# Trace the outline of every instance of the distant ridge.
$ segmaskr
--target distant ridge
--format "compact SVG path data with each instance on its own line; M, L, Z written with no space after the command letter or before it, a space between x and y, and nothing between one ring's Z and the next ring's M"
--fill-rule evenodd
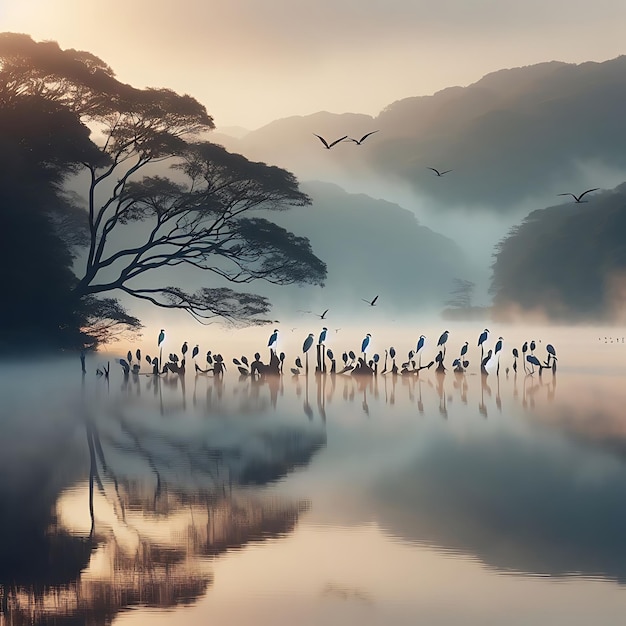
M626 55L608 61L572 64L555 61L492 72L467 87L449 87L429 96L410 97L391 103L376 117L355 113L336 114L323 111L311 115L283 118L250 132L239 140L238 149L248 157L288 168L301 178L339 182L347 176L378 177L386 181L399 180L420 194L429 196L443 210L456 206L488 208L504 214L525 199L540 199L551 193L556 181L562 184L579 179L581 166L591 161L613 168L626 168ZM360 148L351 143L325 151L311 133L332 137L361 135L375 129L381 129ZM426 175L425 167L455 168L454 176L442 181Z

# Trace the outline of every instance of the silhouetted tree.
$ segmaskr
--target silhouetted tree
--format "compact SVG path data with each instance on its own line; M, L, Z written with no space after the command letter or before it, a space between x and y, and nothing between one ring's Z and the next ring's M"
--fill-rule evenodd
M245 283L260 279L280 284L303 283L322 284L327 267L314 256L307 239L296 236L261 217L249 216L254 210L280 210L295 205L309 205L310 199L298 189L296 178L285 170L250 161L209 143L200 141L201 135L215 127L204 106L188 95L179 95L168 89L137 89L116 80L112 69L91 53L62 49L54 42L35 43L28 35L0 34L0 99L8 104L26 95L35 95L66 109L101 139L96 154L88 153L80 162L88 175L86 196L88 245L84 271L73 292L79 300L116 290L166 308L184 309L199 320L218 316L240 322L261 322L270 305L266 298L220 286L191 293L176 286L164 286L144 281L161 268L183 266L202 269L230 282ZM177 179L158 176L149 166L171 158ZM132 244L120 245L120 232L131 233ZM131 223L140 223L142 227L128 229ZM148 170L153 175L136 180Z

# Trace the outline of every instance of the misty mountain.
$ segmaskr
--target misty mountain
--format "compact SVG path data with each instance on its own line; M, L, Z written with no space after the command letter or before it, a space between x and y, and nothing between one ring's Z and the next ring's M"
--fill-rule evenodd
M388 183L405 184L416 193L429 196L442 207L488 206L502 213L511 210L522 202L545 199L547 195L564 191L560 186L580 181L587 167L617 169L626 165L626 55L603 63L589 62L581 65L553 62L495 72L466 87L451 87L433 95L408 98L392 103L376 117L349 113L338 115L325 112L277 120L238 139L221 137L230 149L240 151L250 158L282 166L304 179L317 178L339 183L348 179L367 179L373 176ZM312 133L321 134L330 141L345 135L357 138L372 130L380 130L360 146L346 141L327 151ZM443 179L436 177L427 167L455 170Z
M331 310L354 314L360 311L367 312L367 306L361 299L371 299L379 295L377 311L409 314L431 310L439 311L449 296L455 277L474 278L464 253L452 240L419 224L413 213L397 205L362 194L350 194L334 184L319 182L301 183L301 189L312 198L313 205L271 215L274 221L297 235L309 238L315 254L327 264L328 276L324 288L281 287L270 290L270 296L275 305L275 315L292 314L298 309ZM267 290L256 284L254 288L268 296Z
M586 195L587 202L569 202L533 212L499 244L495 258L492 287L494 304L501 318L519 312L534 312L561 320L575 320L593 317L609 321L623 320L626 312L626 242L623 237L626 230L626 182L613 190Z

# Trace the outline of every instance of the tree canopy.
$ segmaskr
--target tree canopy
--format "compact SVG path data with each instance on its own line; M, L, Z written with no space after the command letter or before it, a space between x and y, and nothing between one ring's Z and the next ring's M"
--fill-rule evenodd
M550 318L558 320L599 319L610 321L626 313L625 287L626 283L626 246L623 235L626 230L626 185L622 185L613 190L599 194L587 203L568 203L532 212L521 224L513 228L505 239L499 243L495 255L491 291L494 295L494 306L501 316L512 310L540 312Z
M139 321L126 313L115 297L123 293L166 308L183 309L203 322L220 316L234 323L262 323L270 305L265 297L230 289L225 283L249 283L259 279L279 284L299 283L324 284L326 265L315 256L306 238L298 237L266 219L267 212L310 204L309 198L299 190L296 178L284 169L250 161L203 139L215 125L205 107L189 95L180 95L168 89L138 89L118 81L111 68L91 53L61 48L55 42L35 42L28 35L0 33L0 130L9 129L0 140L0 165L6 165L3 178L14 182L2 198L2 215L9 238L19 233L26 236L19 251L15 245L8 248L33 265L18 279L31 296L30 306L34 311L41 291L36 278L42 262L28 239L36 215L40 234L51 237L48 264L65 274L48 283L63 286L69 297L60 299L89 327L99 328L94 341L109 339L115 323L137 328ZM205 286L194 292L162 284L170 278L165 270L182 267L205 271L215 277L215 286ZM68 181L80 192L72 197L67 193ZM77 277L70 273L73 258Z

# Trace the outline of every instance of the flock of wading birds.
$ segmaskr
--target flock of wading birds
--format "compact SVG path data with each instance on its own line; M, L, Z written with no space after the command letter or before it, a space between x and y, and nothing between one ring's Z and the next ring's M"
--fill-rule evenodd
M315 343L315 372L359 376L373 376L390 374L394 376L418 376L420 371L434 367L437 373L445 373L446 346L450 331L444 331L439 337L436 348L437 353L434 359L421 363L425 352L426 336L420 335L415 349L408 350L407 360L398 365L396 361L397 354L394 346L384 350L384 359L378 353L368 356L371 334L367 333L361 343L360 357L352 350L343 352L339 366L334 351L326 346L328 328L323 327L316 342L314 334L310 332L303 343L302 354L295 358L294 367L290 367L290 372L295 376L309 373L309 354ZM261 377L269 375L283 375L286 356L284 352L277 353L279 330L275 329L269 338L267 346L270 354L269 363L263 363L259 352L255 353L253 361L244 356L231 359L241 376ZM143 374L159 376L185 374L188 345L185 341L181 347L182 359L175 353L170 353L167 360L163 361L162 346L165 340L165 331L161 330L157 341L158 356L145 355L145 360L152 370ZM535 353L537 346L533 339L521 346L521 361L526 375L533 375L537 370L540 377L544 369L551 369L555 374L557 361L556 351L552 344L545 345L547 354L543 363ZM499 337L493 348L485 349L490 330L484 329L478 339L477 346L480 350L480 371L483 376L489 375L489 369L499 375L500 363L503 347L503 338ZM225 360L221 354L213 354L210 349L206 354L206 367L201 367L196 360L200 352L199 345L194 345L191 356L196 374L222 377L227 370ZM137 349L134 355L130 350L126 359L118 359L125 376L141 374L142 357L141 350ZM451 366L456 374L466 372L470 364L468 355L469 342L465 341ZM517 373L520 351L516 346L512 351L513 360L512 369ZM97 375L109 375L108 367L96 370Z

